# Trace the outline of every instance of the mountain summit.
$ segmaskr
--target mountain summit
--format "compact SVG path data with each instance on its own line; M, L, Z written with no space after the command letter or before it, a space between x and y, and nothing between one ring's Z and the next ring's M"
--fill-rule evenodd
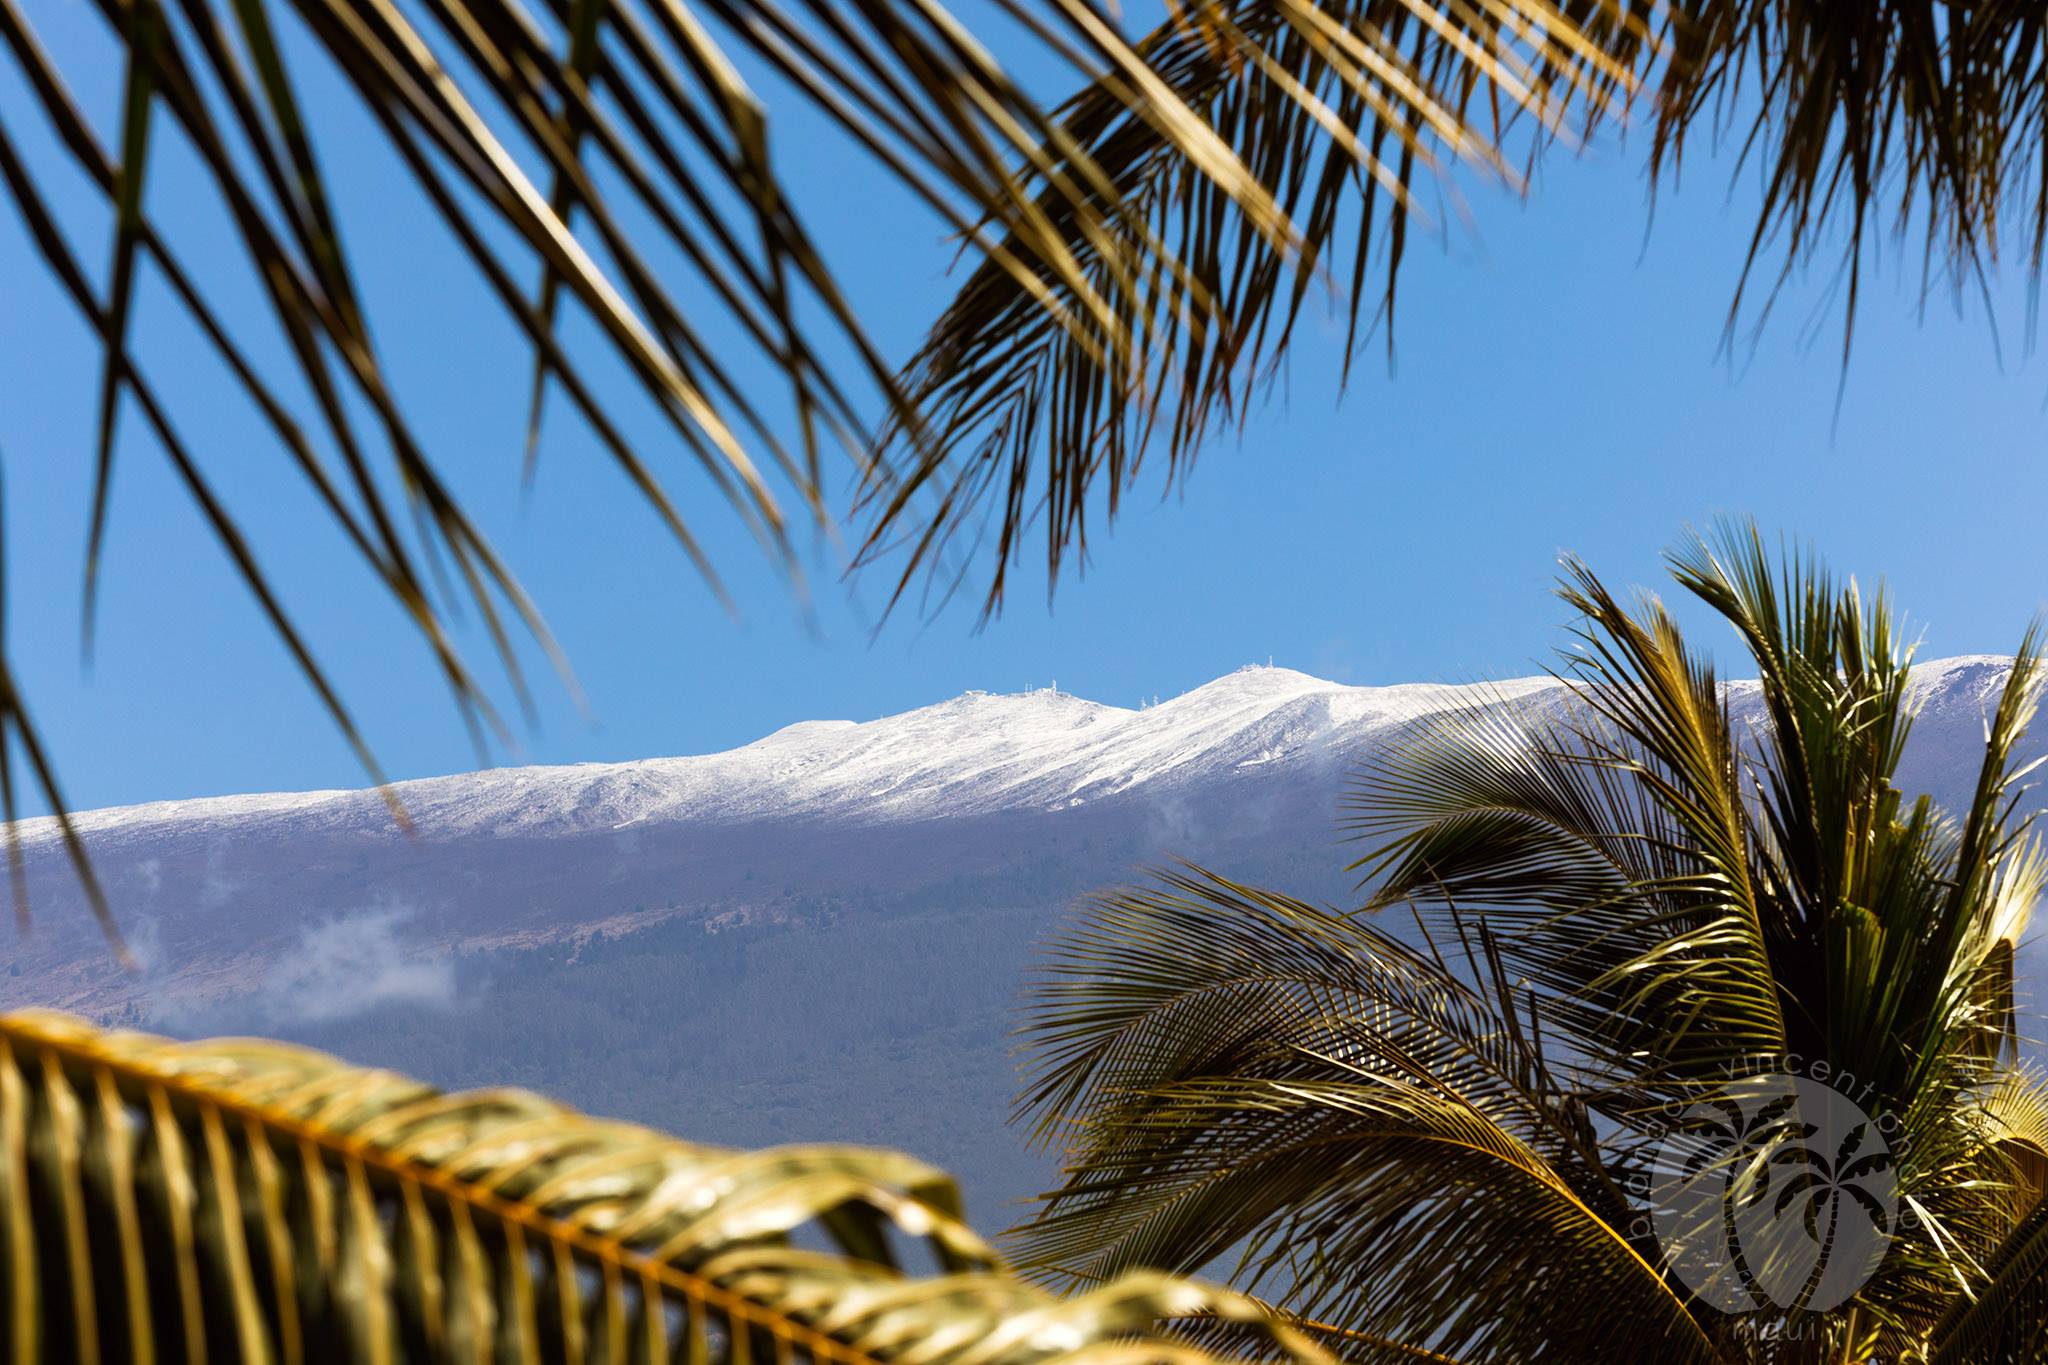
M1005 695L975 691L936 704L862 723L840 720L807 720L725 753L605 764L505 768L397 783L392 789L427 839L584 833L653 824L725 824L797 818L903 822L1011 810L1055 811L1153 786L1198 784L1241 767L1296 760L1318 766L1394 724L1478 696L1475 688L1427 685L1355 688L1280 667L1248 666L1161 704L1138 709L1115 707L1047 689ZM383 799L370 791L325 791L169 801L89 812L78 817L79 829L124 843L181 832L389 825ZM1525 679L1487 689L1502 696L1518 696L1556 686L1548 679ZM22 832L32 846L54 838L54 822L29 821Z
M795 723L745 746L720 753L606 764L512 767L397 783L392 787L424 840L573 835L657 825L723 825L794 819L899 823L1013 811L1052 812L1119 797L1139 798L1210 786L1258 766L1326 775L1369 750L1377 736L1421 715L1482 700L1523 700L1560 689L1555 678L1537 677L1480 685L1350 686L1285 668L1249 665L1162 703L1132 710L1045 689L1005 695L980 691L872 721L818 720ZM369 835L392 826L387 806L373 790L248 795L161 802L87 812L76 820L96 845L350 829ZM1921 664L1914 673L1929 726L1958 726L1957 741L1994 703L2010 661L1998 656L1968 656ZM29 848L46 847L55 837L54 821L30 820L21 829Z

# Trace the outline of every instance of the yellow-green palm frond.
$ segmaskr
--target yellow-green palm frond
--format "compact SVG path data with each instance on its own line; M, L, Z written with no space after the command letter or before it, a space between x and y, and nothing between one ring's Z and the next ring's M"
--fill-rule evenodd
M1752 527L1731 525L1672 554L1678 580L1738 629L1762 676L1757 684L1725 684L1653 596L1626 602L1571 562L1561 592L1582 615L1561 688L1530 698L1493 697L1421 716L1382 745L1348 799L1350 833L1369 841L1364 905L1342 914L1193 870L1097 901L1063 937L1033 1003L1025 1108L1064 1157L1064 1181L1017 1234L1027 1264L1083 1280L1137 1266L1187 1270L1237 1250L1237 1280L1307 1322L1375 1339L1368 1359L1420 1348L1471 1361L1590 1358L1605 1346L1628 1358L1783 1359L1762 1341L1910 1358L1959 1299L2015 1290L2033 1243L2001 1252L2040 1188L2039 1083L2013 1072L2013 937L2042 874L2018 797L2041 670L2029 635L1991 713L1976 787L1952 817L1893 785L1914 705L1906 651L1884 595L1868 600L1805 554L1767 555ZM1721 1299L1693 1281L1690 1234L1657 1235L1672 1139L1799 1077L1856 1109L1899 1212L1848 1306L1804 1319L1782 1298Z
M1023 1264L1053 1278L1083 1285L1141 1268L1188 1272L1236 1253L1240 1286L1264 1288L1346 1359L1527 1359L1547 1348L1573 1359L1606 1346L1628 1358L1714 1361L1719 1349L1656 1263L1656 1249L1629 1228L1629 1201L1600 1156L1585 1104L1530 1045L1515 992L1470 986L1442 962L1399 943L1373 925L1192 868L1147 887L1100 897L1059 945L1028 1025L1033 1064L1022 1106L1063 1159L1065 1181L1013 1235Z
M634 1125L591 1119L523 1091L444 1094L415 1081L260 1039L185 1043L98 1029L62 1015L24 1013L0 1018L0 1358L13 1362L208 1361L925 1362L964 1365L1043 1361L1190 1361L1207 1358L1155 1331L1160 1320L1203 1313L1256 1326L1270 1321L1255 1302L1160 1275L1132 1275L1062 1300L1015 1277L963 1223L951 1178L911 1158L863 1148L803 1147L747 1153L693 1145ZM1265 1341L1296 1359L1321 1358L1306 1339L1272 1323ZM914 1254L927 1273L902 1268Z
M1735 625L1756 661L1761 722L1753 729L1732 716L1728 688L1687 646L1670 613L1654 598L1626 604L1581 565L1569 564L1562 595L1584 618L1562 674L1572 686L1541 711L1492 702L1453 709L1418 722L1379 755L1347 800L1349 833L1374 845L1355 867L1373 884L1372 907L1415 901L1444 933L1455 932L1459 908L1483 915L1510 970L1545 1002L1547 1020L1590 1057L1628 1058L1627 1085L1667 1087L1666 1100L1713 1079L1731 1056L1823 1053L1891 1096L1974 1086L2013 1045L2012 942L2043 871L2016 796L2027 772L2017 756L2041 688L2035 635L2026 635L1992 717L1970 802L1953 817L1893 786L1913 712L1906 651L1883 593L1869 601L1797 553L1775 562L1749 525L1688 541L1671 559L1678 582ZM1937 1079L1926 1068L1962 1067Z
M2005 1074L1991 1090L1985 1102L1985 1108L2002 1140L2017 1141L2036 1149L2048 1161L2048 1072L2029 1066Z

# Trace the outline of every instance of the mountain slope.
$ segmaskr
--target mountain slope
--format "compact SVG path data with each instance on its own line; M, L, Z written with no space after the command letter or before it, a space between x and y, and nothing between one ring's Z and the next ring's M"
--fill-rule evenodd
M827 1137L912 1147L958 1168L974 1187L1001 1197L1028 1193L1046 1171L1003 1127L1015 996L1046 934L1076 897L1179 855L1308 895L1340 899L1351 891L1333 821L1345 774L1408 721L1450 705L1555 705L1562 684L1537 678L1483 687L1349 687L1279 668L1246 668L1160 705L1125 710L1054 692L966 696L875 721L807 721L726 753L605 765L504 769L397 784L416 834L404 836L375 791L218 797L91 812L79 818L120 920L146 965L139 976L118 971L89 923L49 821L23 827L37 932L0 946L0 1004L44 1003L175 1030L283 1033L448 1084L521 1083L704 1139L751 1144ZM1907 750L1906 784L1953 803L1975 777L1983 729L2009 661L1975 656L1926 664L1914 674L1923 713ZM1731 704L1753 715L1754 686L1734 684Z

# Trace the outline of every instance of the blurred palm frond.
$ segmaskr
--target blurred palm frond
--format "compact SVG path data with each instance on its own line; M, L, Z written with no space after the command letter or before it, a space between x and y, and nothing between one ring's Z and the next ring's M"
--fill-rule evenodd
M797 1147L748 1153L693 1145L634 1125L590 1119L525 1091L444 1094L412 1080L265 1040L167 1041L34 1011L0 1019L0 1357L24 1365L37 1361L346 1361L831 1362L835 1365L1204 1362L1211 1358L1154 1330L1162 1319L1192 1313L1241 1324L1263 1346L1297 1362L1328 1359L1247 1299L1160 1275L1136 1275L1065 1300L1017 1279L960 1220L959 1192L945 1174L898 1153L849 1147Z

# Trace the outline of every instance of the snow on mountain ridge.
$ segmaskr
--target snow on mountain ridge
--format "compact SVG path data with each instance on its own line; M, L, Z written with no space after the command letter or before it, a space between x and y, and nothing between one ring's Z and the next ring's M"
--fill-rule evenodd
M1284 668L1250 665L1158 705L1130 710L1047 689L1014 694L974 692L872 721L818 720L795 723L738 748L719 753L615 763L503 768L395 783L394 790L421 834L433 839L631 828L657 822L733 823L784 814L890 822L1015 809L1057 810L1117 796L1142 786L1164 789L1224 772L1292 763L1339 764L1377 732L1444 707L1483 698L1521 698L1560 686L1543 676L1482 685L1348 686ZM74 819L87 834L168 839L257 824L388 832L392 818L375 790L264 794L171 801L85 812ZM1913 686L1932 709L1989 708L2011 660L1997 656L1966 656L1917 666ZM55 839L54 820L24 821L21 835L31 845Z

